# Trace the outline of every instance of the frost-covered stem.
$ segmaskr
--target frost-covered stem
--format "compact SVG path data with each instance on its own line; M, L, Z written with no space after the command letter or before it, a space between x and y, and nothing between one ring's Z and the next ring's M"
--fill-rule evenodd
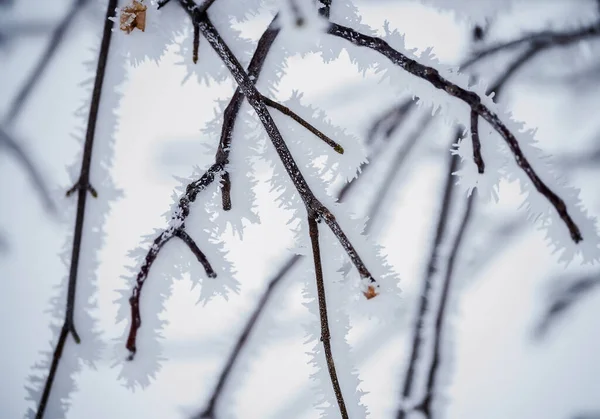
M252 331L258 322L260 316L266 307L277 286L281 281L302 257L294 254L270 281L266 289L244 327L234 346L233 350L230 354L222 370L206 407L202 412L194 417L194 419L210 419L215 418L217 404L222 394L228 379L238 359L241 352L247 343Z
M473 149L473 157L474 161L477 166L479 174L483 174L485 170L485 164L481 152L481 144L479 134L479 129L478 124L479 116L476 112L472 110L470 116L471 137Z
M262 98L266 105L275 109L288 116L312 133L332 148L339 154L343 154L344 150L342 146L327 136L312 125L308 122L295 113L288 107L277 102L263 95Z
M71 190L77 189L77 207L68 283L65 318L57 344L55 348L49 374L46 381L36 416L39 419L43 417L47 402L54 382L55 374L59 364L66 341L67 335L70 333L76 343L81 343L74 322L75 302L77 281L86 206L87 194L90 190L90 172L94 138L107 62L112 34L113 20L118 0L109 0L104 21L104 26L90 108L82 161L79 178L76 184Z
M402 399L406 402L411 395L416 373L416 365L419 360L423 344L423 337L426 314L430 311L429 307L433 285L433 279L438 267L439 250L445 236L453 198L454 178L453 174L456 170L460 159L458 155L452 154L449 157L449 162L440 210L436 226L435 236L432 244L420 294L420 304L413 328L413 336L411 348L411 352L402 388ZM403 419L406 412L403 405L398 414L398 419Z
M240 88L237 88L232 98L224 112L224 119L219 146L215 156L215 163L198 179L187 185L185 194L180 199L177 212L171 220L173 225L182 226L190 211L190 204L195 201L197 195L213 182L216 176L220 174L222 182L221 187L223 202L223 207L226 211L231 208L229 173L225 171L225 167L228 162L234 125L243 102L244 96ZM175 234L175 229L171 228L164 231L158 235L148 252L136 278L136 282L129 301L131 306L131 323L126 346L130 353L128 360L134 359L137 348L136 343L137 331L141 325L141 320L139 308L141 292L151 267L161 249ZM268 53L279 32L275 24L275 18L259 40L255 51L248 68L248 74L257 80Z
M467 61L460 68L465 68L486 57L502 51L518 47L524 44L528 44L544 49L555 46L564 46L593 37L600 36L600 22L596 22L589 26L563 32L548 31L548 30L529 34L523 37L510 41L496 44L477 52Z
M449 256L441 292L440 300L435 318L434 334L433 341L433 356L429 368L427 376L426 391L423 401L415 407L415 410L423 412L427 418L432 418L431 410L434 392L442 354L442 338L444 322L446 315L456 260L464 238L465 232L471 219L473 204L475 195L471 194L468 199L463 217L458 231L454 241L451 245L451 251Z
M198 194L211 184L214 180L216 175L221 172L222 166L215 163L203 174L201 178L187 185L185 194L179 199L178 210L174 214L171 221L173 225L159 234L154 240L136 277L136 281L129 301L131 309L131 321L126 346L129 351L128 360L133 360L137 351L137 331L141 327L140 300L142 290L151 268L158 255L166 243L174 237L190 237L183 230L184 222L190 211L190 204L194 202ZM213 269L207 270L203 263L208 276L211 276L210 272L214 273Z
M23 106L39 81L40 81L44 73L63 40L67 31L88 0L74 0L70 8L52 34L46 48L37 63L36 66L22 86L9 107L9 111L3 120L3 125L10 125L16 118L23 108Z
M247 322L242 332L236 341L234 348L223 368L220 374L207 407L195 419L203 418L208 419L215 417L216 406L229 376L250 336L256 325L260 316L267 307L268 303L276 288L298 262L304 257L297 254L290 257L275 275L269 280L268 285ZM389 172L396 173L402 164L399 161L401 155L407 155L415 142L413 139L419 137L415 135L409 139L399 151L395 163ZM350 190L350 188L343 188L338 192L337 199L342 203ZM367 218L372 219L376 218L377 212L381 206L372 206ZM358 177L352 179L347 185L356 185L359 178L364 174L364 170L358 174ZM376 155L369 160L371 160L367 167L373 166L376 160ZM380 191L375 199L383 199L384 192ZM365 233L370 230L372 223L366 225Z
M192 238L187 234L183 228L175 230L174 235L182 240L188 247L196 257L199 262L201 263L205 270L205 272L209 278L216 278L217 275L205 255L200 249Z
M262 95L258 92L250 78L210 21L206 13L200 14L195 12L194 2L190 0L179 0L195 22L199 24L201 32L229 69L249 103L257 114L272 142L291 180L309 212L313 212L323 219L338 239L362 278L367 279L372 283L377 283L337 222L334 215L315 197L295 161L268 110L266 105L262 99Z
M329 374L342 419L349 419L340 385L338 379L333 355L331 347L331 338L329 326L328 315L321 258L318 227L317 220L318 214L314 213L309 213L308 217L309 232L313 254L313 258L315 270L315 275L318 297L319 314L321 327L321 341L323 344Z
M224 119L219 146L217 151L216 160L225 168L227 164L235 123L243 102L244 96L241 89L238 87L224 112ZM269 51L273 44L279 32L275 24L277 17L275 17L267 29L260 38L248 68L248 74L254 83L257 81ZM221 178L222 207L226 211L231 209L231 182L229 174L224 168Z
M42 175L38 170L28 155L12 136L10 136L0 125L0 147L4 147L8 149L24 167L27 173L31 176L34 186L47 209L53 212L56 210L55 205L51 197Z
M436 69L423 65L394 49L383 39L359 33L353 29L332 23L329 28L328 33L347 40L355 45L369 48L380 53L409 73L426 81L465 103L475 112L492 126L505 141L513 154L517 164L527 175L538 192L545 196L558 213L568 229L573 243L579 243L583 238L580 230L569 214L566 205L563 200L554 193L539 177L523 153L516 138L496 114L483 104L478 94L464 89L442 77Z

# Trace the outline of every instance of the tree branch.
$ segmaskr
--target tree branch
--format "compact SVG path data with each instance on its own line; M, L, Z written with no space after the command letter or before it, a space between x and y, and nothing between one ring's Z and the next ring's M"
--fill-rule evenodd
M496 114L481 103L481 98L475 93L464 89L443 78L436 69L423 65L394 49L382 39L362 34L350 28L332 23L327 33L347 40L355 45L369 48L380 53L409 73L426 81L465 103L476 113L491 125L505 141L513 154L518 166L525 172L538 192L545 196L568 228L571 238L576 243L582 241L583 237L579 228L569 214L566 205L563 200L554 193L539 177L523 153L516 138Z
M36 419L43 418L48 399L54 382L55 374L59 365L68 333L72 336L76 343L80 344L80 338L75 326L74 317L77 280L85 216L87 193L90 187L90 176L91 160L95 131L100 103L112 33L114 15L118 0L109 0L107 7L104 23L103 35L100 48L95 80L93 89L82 162L79 180L77 181L78 189L77 207L68 284L65 318L54 353L49 374L46 380L36 415Z
M451 251L446 268L440 299L440 303L437 310L435 321L433 348L433 356L427 376L426 392L423 402L414 408L423 412L428 418L432 418L431 410L437 375L441 361L442 341L443 328L444 324L456 260L464 238L465 232L471 219L473 205L475 195L471 194L468 199L463 217L461 221L459 229L454 241L451 246Z
M473 157L474 161L478 168L478 173L483 175L485 168L485 164L481 152L481 144L479 134L478 121L479 117L477 113L472 110L471 113L471 135L473 150Z
M205 270L206 274L209 278L216 278L217 275L204 254L199 248L193 239L182 229L179 229L175 231L174 235L182 240L188 247L196 257L198 261L202 264Z
M349 419L340 385L338 379L334 360L332 352L330 339L331 339L328 319L328 315L321 259L319 240L319 235L316 214L308 214L309 231L313 253L313 257L315 269L315 274L318 296L319 313L321 326L321 340L323 344L328 370L342 419Z
M378 285L359 255L337 222L334 215L315 197L290 152L282 136L268 111L260 93L256 89L250 78L210 21L206 13L199 13L193 0L180 0L180 3L192 18L193 22L199 24L201 32L228 68L241 89L244 95L257 114L272 142L289 176L305 205L308 212L316 214L325 221L339 241L358 271L362 279L366 279L370 284L365 292L365 296L373 296Z
M420 304L413 329L413 337L409 361L402 388L402 397L405 402L412 393L416 372L416 366L419 359L423 343L423 335L426 315L430 310L429 306L431 295L433 288L433 279L438 269L438 259L441 245L445 236L450 214L450 210L453 200L454 176L460 157L455 154L449 154L449 159L440 211L437 221L436 230L429 256L422 287ZM407 412L402 406L398 413L398 419L404 419Z
M323 133L308 122L295 113L289 108L263 95L262 99L266 105L275 109L288 116L301 125L320 139L336 151L337 153L341 154L345 153L343 147L339 144L331 139Z
M197 195L212 183L217 175L221 174L222 183L221 187L224 211L231 208L229 173L224 170L228 161L235 122L240 111L244 96L240 88L238 87L224 112L224 120L218 149L215 156L215 163L198 179L187 185L185 194L180 199L177 212L172 218L170 227L158 235L151 246L137 275L132 294L129 300L131 308L131 322L126 345L129 352L128 360L133 360L137 351L137 332L141 325L141 318L139 307L142 289L154 261L163 247L176 233L179 227L183 225L190 211L190 206L196 199ZM276 17L259 40L255 51L248 68L248 74L256 81L262 69L268 53L274 42L279 32L275 25Z

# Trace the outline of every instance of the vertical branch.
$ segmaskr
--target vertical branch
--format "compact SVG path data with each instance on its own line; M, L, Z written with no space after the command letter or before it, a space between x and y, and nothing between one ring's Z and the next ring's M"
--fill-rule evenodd
M465 211L461 221L460 226L454 241L451 246L451 252L449 256L443 283L440 301L435 319L434 336L432 345L433 347L433 357L429 366L427 377L426 390L423 402L414 409L420 410L429 418L431 418L431 410L433 399L433 394L441 361L443 325L446 315L450 292L456 260L464 239L465 233L471 219L475 194L471 194L468 199Z
M438 268L438 257L440 248L445 235L453 197L452 191L454 186L454 176L458 163L459 157L454 154L449 154L449 162L440 211L437 222L435 237L431 248L423 282L422 289L420 293L421 298L416 319L413 328L413 336L410 357L402 388L402 400L406 400L412 393L413 386L416 373L416 366L419 359L422 347L425 319L426 315L429 311L429 307L431 295L433 288L433 278ZM398 413L398 419L404 419L407 412L402 407Z
M319 313L321 326L321 340L323 343L326 360L331 381L340 411L341 417L345 419L349 418L338 379L330 342L331 339L328 320L328 315L321 260L318 227L316 218L316 214L308 214L309 231L312 247L315 270L315 274L318 296Z
M79 262L83 232L87 193L94 190L90 184L90 171L95 129L97 121L103 84L111 39L114 15L118 0L109 0L104 23L103 36L100 49L89 115L81 169L79 179L70 192L78 190L78 197L75 227L68 283L65 319L61 331L53 356L51 366L36 415L36 419L42 419L54 381L55 376L66 341L67 335L70 333L76 343L80 344L80 338L74 323L74 317L76 290Z

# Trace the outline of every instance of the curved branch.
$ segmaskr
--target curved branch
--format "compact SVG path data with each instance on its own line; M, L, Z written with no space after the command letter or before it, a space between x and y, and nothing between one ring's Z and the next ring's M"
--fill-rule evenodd
M391 47L387 42L380 38L374 37L360 33L350 28L335 24L331 24L328 31L329 34L348 40L355 45L369 48L380 53L409 73L428 82L435 87L442 90L465 103L476 113L491 125L494 130L504 139L514 156L516 163L527 175L538 192L542 194L549 201L565 224L574 243L578 243L584 239L579 228L571 217L564 201L551 190L539 177L523 153L515 136L500 119L497 115L481 102L481 98L475 93L464 89L442 77L436 69L424 65L408 57Z

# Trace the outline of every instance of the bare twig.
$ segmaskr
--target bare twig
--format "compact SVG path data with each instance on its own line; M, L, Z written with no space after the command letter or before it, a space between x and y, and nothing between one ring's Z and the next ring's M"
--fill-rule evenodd
M321 340L323 344L328 370L342 419L349 419L340 385L338 379L330 341L331 337L329 327L327 306L321 261L318 226L316 216L316 214L308 214L309 231L313 253L313 257L315 269L315 274L318 296L319 313L321 326Z
M344 150L342 146L331 139L319 130L298 115L289 108L269 98L262 96L263 101L266 105L275 109L288 116L294 120L316 136L332 148L339 154L343 154Z
M28 155L18 143L0 126L0 147L4 147L12 153L29 174L37 191L45 206L49 211L54 212L56 209L45 182L42 175L33 163Z
M202 191L214 181L216 175L222 170L222 166L217 163L215 163L203 174L201 178L187 185L185 194L180 198L178 206L178 211L173 215L172 220L173 224L178 227L170 227L158 235L154 240L137 275L134 287L129 301L131 309L131 323L126 343L126 347L129 351L128 360L133 360L137 351L137 331L141 327L140 300L142 290L152 266L158 255L165 245L175 236L181 237L185 219L186 219L190 211L190 206L196 199L198 194ZM210 276L209 271L206 274Z
M36 419L41 419L44 414L67 337L70 333L76 343L80 344L80 338L75 326L74 320L76 289L78 277L79 260L81 249L87 196L90 186L90 173L92 152L96 126L111 39L114 15L118 0L111 0L108 2L104 24L103 35L100 48L95 80L93 89L82 162L79 179L76 185L78 189L77 207L68 283L65 318L54 353L48 377L47 377L36 415Z
M175 231L174 235L182 240L188 247L196 257L199 262L201 263L205 270L206 274L209 278L216 278L217 275L204 254L199 248L195 242L182 228Z
M88 0L74 0L71 6L60 23L56 28L53 33L44 52L41 56L36 66L22 86L9 107L9 110L3 121L3 125L10 125L18 115L22 109L29 96L37 84L41 79L50 62L54 56L67 31L74 21L76 17L86 4Z
M523 153L515 136L500 119L497 115L483 104L478 94L464 89L443 78L436 69L423 65L399 52L382 39L363 34L347 27L332 23L328 31L332 35L345 39L358 46L362 46L377 51L386 57L409 73L428 82L438 89L442 89L450 95L464 102L475 112L492 126L505 141L513 154L518 166L525 172L538 192L545 196L554 208L567 227L573 242L578 243L584 239L579 228L571 217L564 201L553 192L539 177Z

